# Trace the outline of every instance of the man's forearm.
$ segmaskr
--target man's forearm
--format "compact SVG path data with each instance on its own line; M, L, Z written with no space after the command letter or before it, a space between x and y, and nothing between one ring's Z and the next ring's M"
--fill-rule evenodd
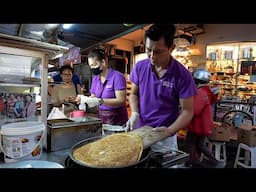
M184 110L179 116L173 124L172 124L168 127L168 131L170 134L171 135L175 134L177 132L181 129L187 127L190 122L192 119L193 115L193 111L188 110Z
M104 105L111 106L121 106L125 105L125 103L126 101L122 99L112 98L103 98L104 102Z
M134 94L130 94L129 99L129 104L132 112L138 112L139 114L138 101L138 96Z

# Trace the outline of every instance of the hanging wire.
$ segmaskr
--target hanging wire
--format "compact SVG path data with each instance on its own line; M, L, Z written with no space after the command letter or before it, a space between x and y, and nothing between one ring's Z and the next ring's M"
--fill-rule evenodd
M143 25L141 28L141 39L140 48L140 52L145 52L145 48L144 39L144 34Z

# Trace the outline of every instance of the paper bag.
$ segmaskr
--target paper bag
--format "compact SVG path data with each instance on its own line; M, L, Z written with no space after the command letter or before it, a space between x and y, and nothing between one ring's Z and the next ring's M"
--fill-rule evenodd
M47 120L54 119L60 119L67 118L67 116L65 116L63 112L58 108L57 107L53 107L53 108L49 114Z

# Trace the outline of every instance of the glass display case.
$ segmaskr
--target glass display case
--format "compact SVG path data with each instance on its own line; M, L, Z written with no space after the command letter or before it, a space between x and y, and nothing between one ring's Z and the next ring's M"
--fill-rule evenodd
M43 111L46 110L41 105L42 101L44 104L44 97L42 97L44 90L42 85L45 81L43 77L44 71L43 65L44 57L44 53L33 53L28 50L20 50L17 53L17 48L10 48L10 46L7 50L5 46L0 46L0 85L1 109L0 124L3 124L7 122L11 122L25 120L33 120L42 121L46 119Z
M219 44L207 45L206 50L206 69L212 73L212 79L211 83L220 85L221 89L219 96L238 96L243 99L249 99L249 97L255 94L256 88L255 80L256 70L256 42L235 42L233 43L225 43Z
M217 72L234 73L241 72L242 66L241 64L249 61L253 61L256 60L256 42L235 42L233 43L225 43L219 44L207 45L206 52L206 69L210 71L211 72Z
M37 41L8 35L0 34L0 126L6 123L19 121L34 120L44 122L46 125L47 113L47 93L48 83L47 79L48 73L48 59L68 49L67 48Z

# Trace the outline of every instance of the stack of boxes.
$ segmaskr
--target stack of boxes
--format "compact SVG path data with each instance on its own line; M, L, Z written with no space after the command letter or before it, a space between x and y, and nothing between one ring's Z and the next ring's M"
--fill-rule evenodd
M243 143L251 147L255 147L256 145L256 125L252 125L242 124L239 126L238 133L238 141L241 143Z
M231 135L231 133L232 125L231 125L224 123L218 122L214 122L213 125L214 125L213 127L212 134L208 136L209 139L215 141L230 141Z

